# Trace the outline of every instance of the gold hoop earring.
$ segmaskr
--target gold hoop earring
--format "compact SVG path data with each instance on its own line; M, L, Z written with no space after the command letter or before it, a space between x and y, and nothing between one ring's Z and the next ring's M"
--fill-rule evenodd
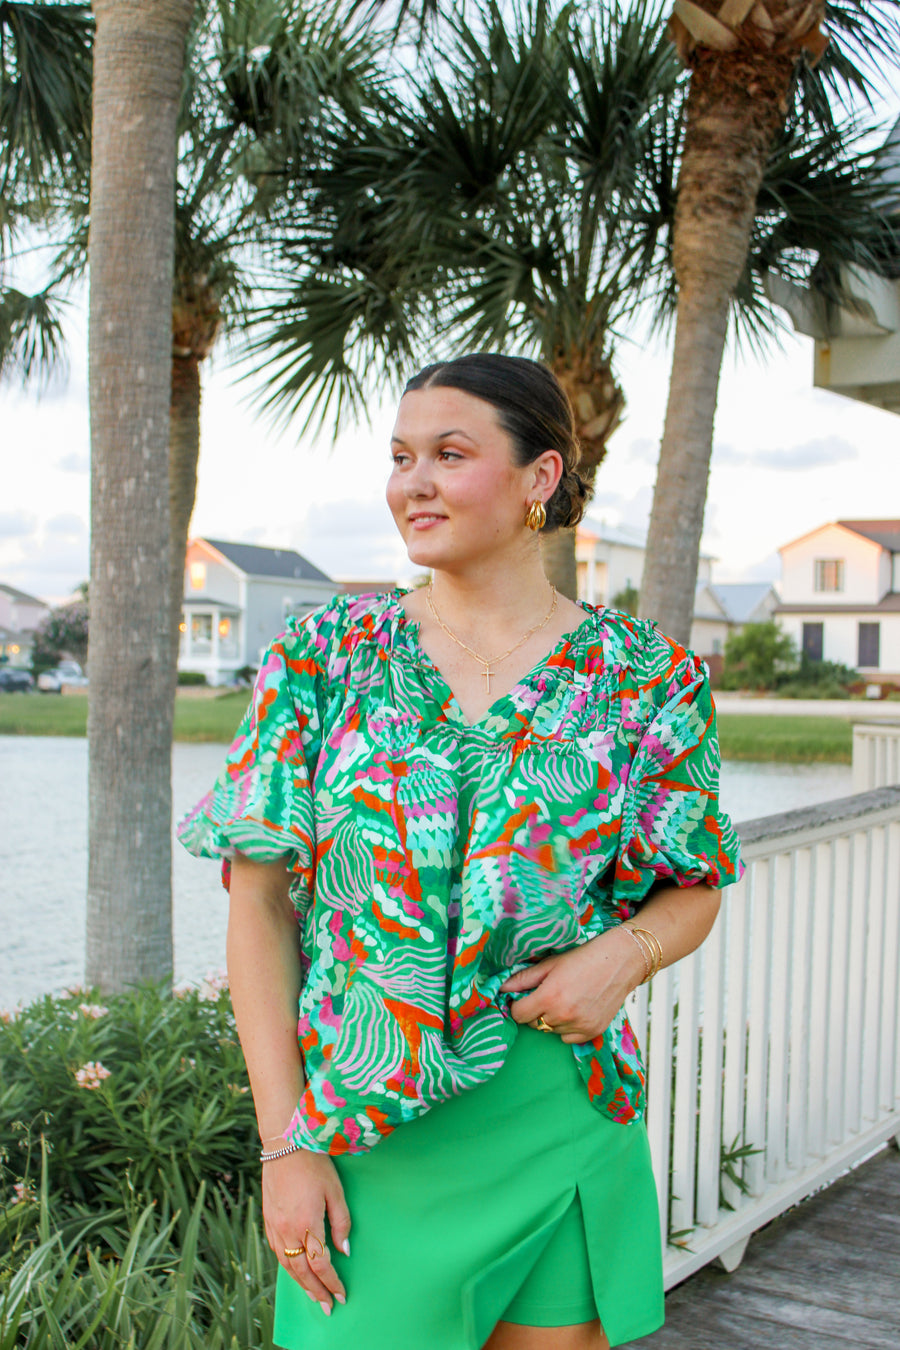
M532 503L528 510L525 519L525 523L533 532L538 532L546 525L547 516L545 508L542 502L538 500Z

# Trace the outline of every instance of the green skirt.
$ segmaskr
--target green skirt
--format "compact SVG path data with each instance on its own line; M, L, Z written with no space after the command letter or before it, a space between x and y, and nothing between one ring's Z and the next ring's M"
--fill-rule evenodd
M617 1124L591 1106L571 1050L557 1036L521 1028L504 1067L484 1085L464 1093L398 1129L367 1153L335 1158L351 1215L351 1256L334 1253L333 1260L347 1290L347 1305L335 1305L329 1318L279 1266L274 1329L275 1345L293 1350L480 1350L499 1319L534 1326L568 1325L600 1318L612 1346L650 1334L663 1323L663 1286L659 1213L644 1123Z

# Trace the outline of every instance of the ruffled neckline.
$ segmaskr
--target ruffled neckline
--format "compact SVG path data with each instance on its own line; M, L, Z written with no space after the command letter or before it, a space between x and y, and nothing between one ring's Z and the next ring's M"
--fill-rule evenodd
M466 718L458 701L443 674L422 647L419 636L420 623L406 615L400 600L413 588L396 587L384 594L383 618L387 621L387 644L392 656L399 655L426 673L446 718L464 730L474 732L522 721L522 695L536 686L543 692L549 679L572 681L588 649L602 643L601 631L605 609L592 606L581 600L574 601L585 613L585 618L575 627L562 635L551 650L538 660L506 693L499 696L477 720L471 722Z

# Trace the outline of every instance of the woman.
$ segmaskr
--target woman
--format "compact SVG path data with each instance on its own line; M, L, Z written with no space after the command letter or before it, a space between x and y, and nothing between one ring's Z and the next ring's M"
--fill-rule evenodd
M336 600L289 629L266 653L251 706L215 788L180 827L189 850L230 860L229 980L261 1130L265 1231L279 1262L275 1342L292 1350L601 1350L651 1332L663 1321L659 1219L645 1131L643 1069L622 1004L636 985L699 946L716 919L720 886L737 878L737 840L717 805L718 760L711 700L702 665L643 621L569 602L551 588L542 569L538 532L577 523L585 501L571 409L554 376L537 362L478 354L425 369L406 386L394 431L387 499L412 561L433 574L427 588Z

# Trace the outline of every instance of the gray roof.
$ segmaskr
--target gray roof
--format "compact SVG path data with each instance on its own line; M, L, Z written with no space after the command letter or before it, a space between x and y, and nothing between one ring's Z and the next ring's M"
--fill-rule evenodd
M333 580L296 551L288 549L271 548L241 543L233 543L204 536L205 541L247 575L290 578L300 580L329 582Z
M752 583L712 583L711 588L730 619L736 623L743 623L748 621L752 613L767 595L775 590L770 582L754 582Z
M900 552L900 520L896 519L876 520L852 520L842 519L836 523L878 544L888 551L895 552Z

